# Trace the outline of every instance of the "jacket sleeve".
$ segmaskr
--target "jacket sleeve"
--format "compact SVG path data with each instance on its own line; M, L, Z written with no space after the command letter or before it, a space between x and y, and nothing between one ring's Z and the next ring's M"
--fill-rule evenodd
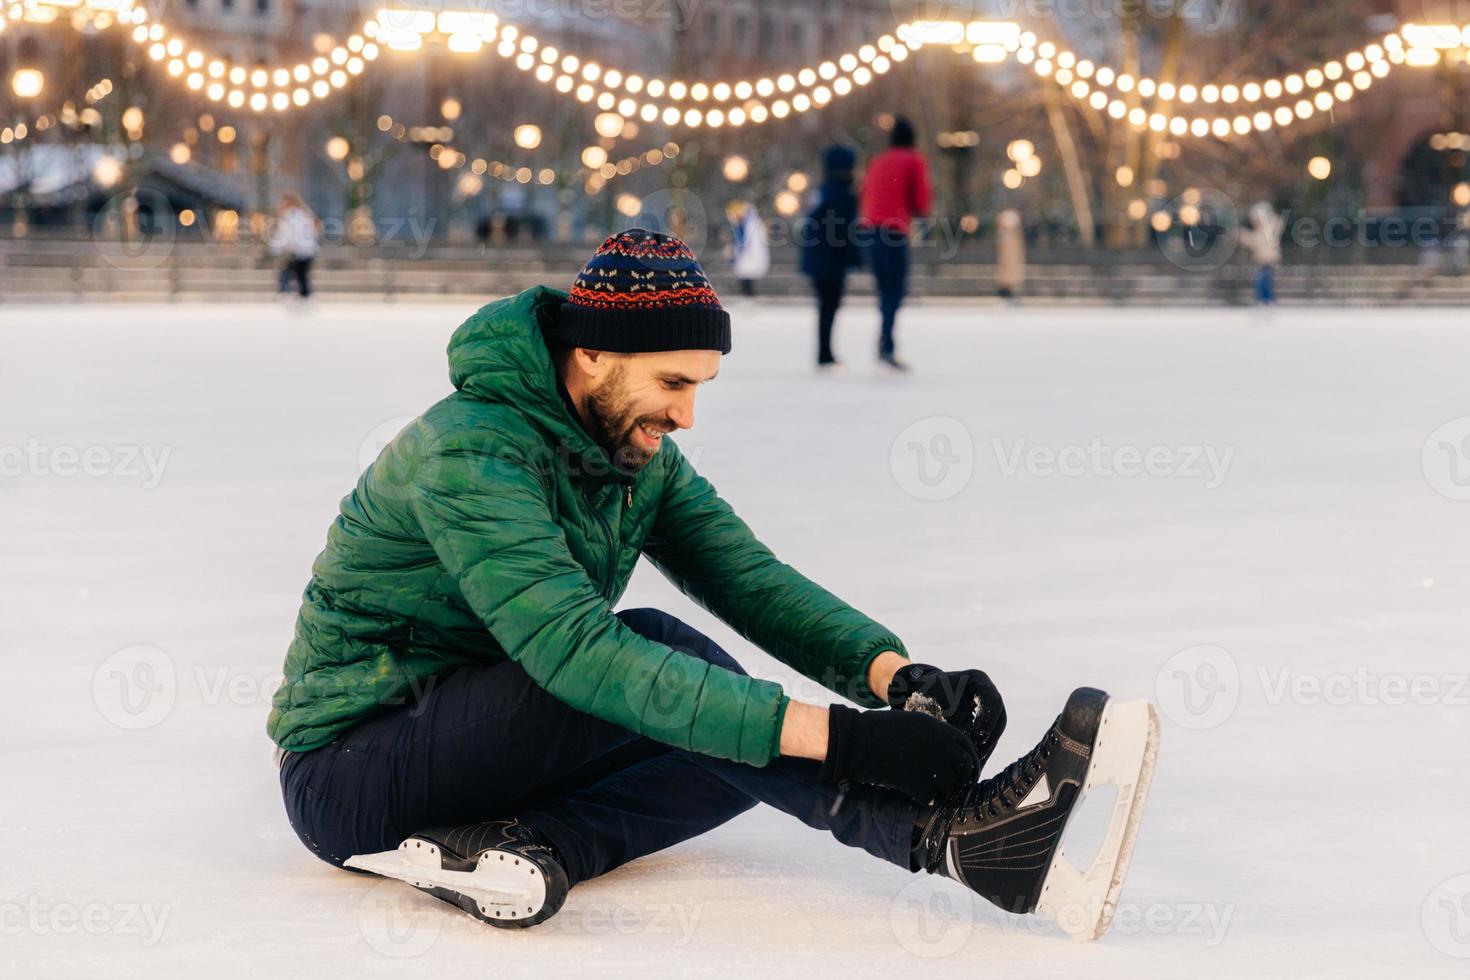
M932 190L928 166L923 157L916 155L914 159L914 174L911 186L912 196L910 203L910 209L913 214L920 216L927 216L931 213L932 201Z
M691 598L756 645L809 678L864 706L879 707L885 704L868 689L866 676L869 663L886 648L905 655L905 647L892 631L869 618L777 558L666 437L664 451L672 456L659 508L644 553L665 576Z
M620 621L569 549L563 529L552 519L550 479L506 436L482 428L442 434L427 443L412 486L412 507L426 536L471 608L504 650L540 686L571 707L669 745L761 766L778 754L780 723L785 700L780 685L729 671L641 636Z

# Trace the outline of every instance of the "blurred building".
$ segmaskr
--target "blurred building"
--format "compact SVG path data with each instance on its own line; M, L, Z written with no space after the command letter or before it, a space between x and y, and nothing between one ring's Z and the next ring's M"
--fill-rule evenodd
M690 77L729 76L773 70L781 66L805 65L838 52L852 50L894 28L905 5L881 0L811 0L710 0L693 6L682 24L675 24L669 38L671 63Z
M36 28L16 22L0 33L0 54L6 65L43 64L51 76L44 105L18 106L0 91L0 115L55 108L53 96L74 95L106 77L113 93L99 105L104 122L52 142L125 144L154 188L193 207L267 209L282 190L297 191L325 218L370 211L382 225L416 223L437 236L503 220L542 230L572 214L605 222L613 217L611 194L589 195L579 176L583 149L597 141L591 107L576 105L491 52L458 56L437 44L413 53L387 52L342 91L302 109L258 114L225 108L184 89L116 30L88 36L56 24ZM1017 17L1015 6L997 2L948 7L917 0L647 0L641 4L508 3L505 17L559 48L628 72L695 80L753 78L816 63L873 40L910 17L988 12ZM719 195L763 191L798 167L813 165L821 145L835 139L871 149L882 139L873 122L884 112L911 111L929 140L946 131L978 132L979 96L1003 103L1010 93L1035 94L1035 78L1023 65L998 66L983 82L967 60L938 51L921 53L871 87L820 110L773 125L698 132L700 159L682 158L680 180L707 179ZM1361 199L1372 208L1444 201L1450 181L1463 181L1470 85L1464 63L1396 72L1334 118L1341 124L1384 118L1361 160ZM361 25L379 4L357 0L177 0L160 11L162 22L208 51L247 67L292 65L310 59ZM1054 20L1045 30L1101 57L1117 57L1116 22L1097 17ZM1395 0L1398 14L1343 31L1362 38L1402 21L1461 20L1463 0ZM440 166L443 146L470 159L496 159L538 167L538 179L467 181L459 169ZM610 154L658 146L686 130L642 123L635 138L602 141ZM970 152L932 146L940 179L960 185ZM743 154L751 176L739 189L714 179L722 156ZM537 124L544 134L536 148L519 148L509 142L516 125ZM146 119L135 135L119 124L123 107L134 108ZM63 202L84 170L52 193ZM669 184L671 167L642 185ZM463 0L466 8L483 9L490 0Z

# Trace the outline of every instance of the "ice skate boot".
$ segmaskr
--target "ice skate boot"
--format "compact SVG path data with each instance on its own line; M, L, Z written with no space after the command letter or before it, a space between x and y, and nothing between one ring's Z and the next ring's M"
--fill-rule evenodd
M1157 754L1159 729L1156 712L1147 701L1114 702L1101 690L1081 688L1072 693L1059 717L1032 750L997 774L920 811L913 857L913 867L954 878L1005 911L1047 915L1075 940L1099 939L1111 924L1138 831Z
M555 914L563 905L569 888L567 876L554 849L517 820L496 820L464 826L426 830L408 837L394 850L350 857L345 866L402 880L492 925L505 928L534 926Z

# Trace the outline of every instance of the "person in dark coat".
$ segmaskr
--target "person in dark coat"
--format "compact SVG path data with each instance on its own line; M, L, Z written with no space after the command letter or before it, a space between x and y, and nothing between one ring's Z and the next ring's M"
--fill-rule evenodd
M817 202L805 217L797 235L802 273L811 279L818 303L818 371L840 374L844 369L834 356L831 343L834 320L842 299L848 272L862 264L859 249L849 239L858 217L858 200L853 187L853 173L856 157L852 149L834 144L826 150L823 161L824 177Z

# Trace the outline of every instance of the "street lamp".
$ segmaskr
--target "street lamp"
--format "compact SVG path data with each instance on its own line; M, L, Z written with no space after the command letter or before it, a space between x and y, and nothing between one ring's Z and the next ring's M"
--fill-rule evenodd
M542 138L542 132L539 126L532 124L523 124L516 127L514 131L514 140L517 146L523 149L535 149L540 145Z
M14 72L11 81L12 90L17 97L24 99L32 99L40 95L44 87L44 75L40 70L32 68L21 68Z
M94 167L93 176L98 185L105 189L113 187L121 178L123 174L123 168L120 162L113 156L104 156L99 159Z
M604 138L611 139L620 135L623 131L626 122L622 115L614 112L604 112L597 115L594 121L594 128L598 135Z
M137 106L130 106L122 113L121 120L123 126L127 133L129 140L137 143L143 139L144 116L143 110Z

